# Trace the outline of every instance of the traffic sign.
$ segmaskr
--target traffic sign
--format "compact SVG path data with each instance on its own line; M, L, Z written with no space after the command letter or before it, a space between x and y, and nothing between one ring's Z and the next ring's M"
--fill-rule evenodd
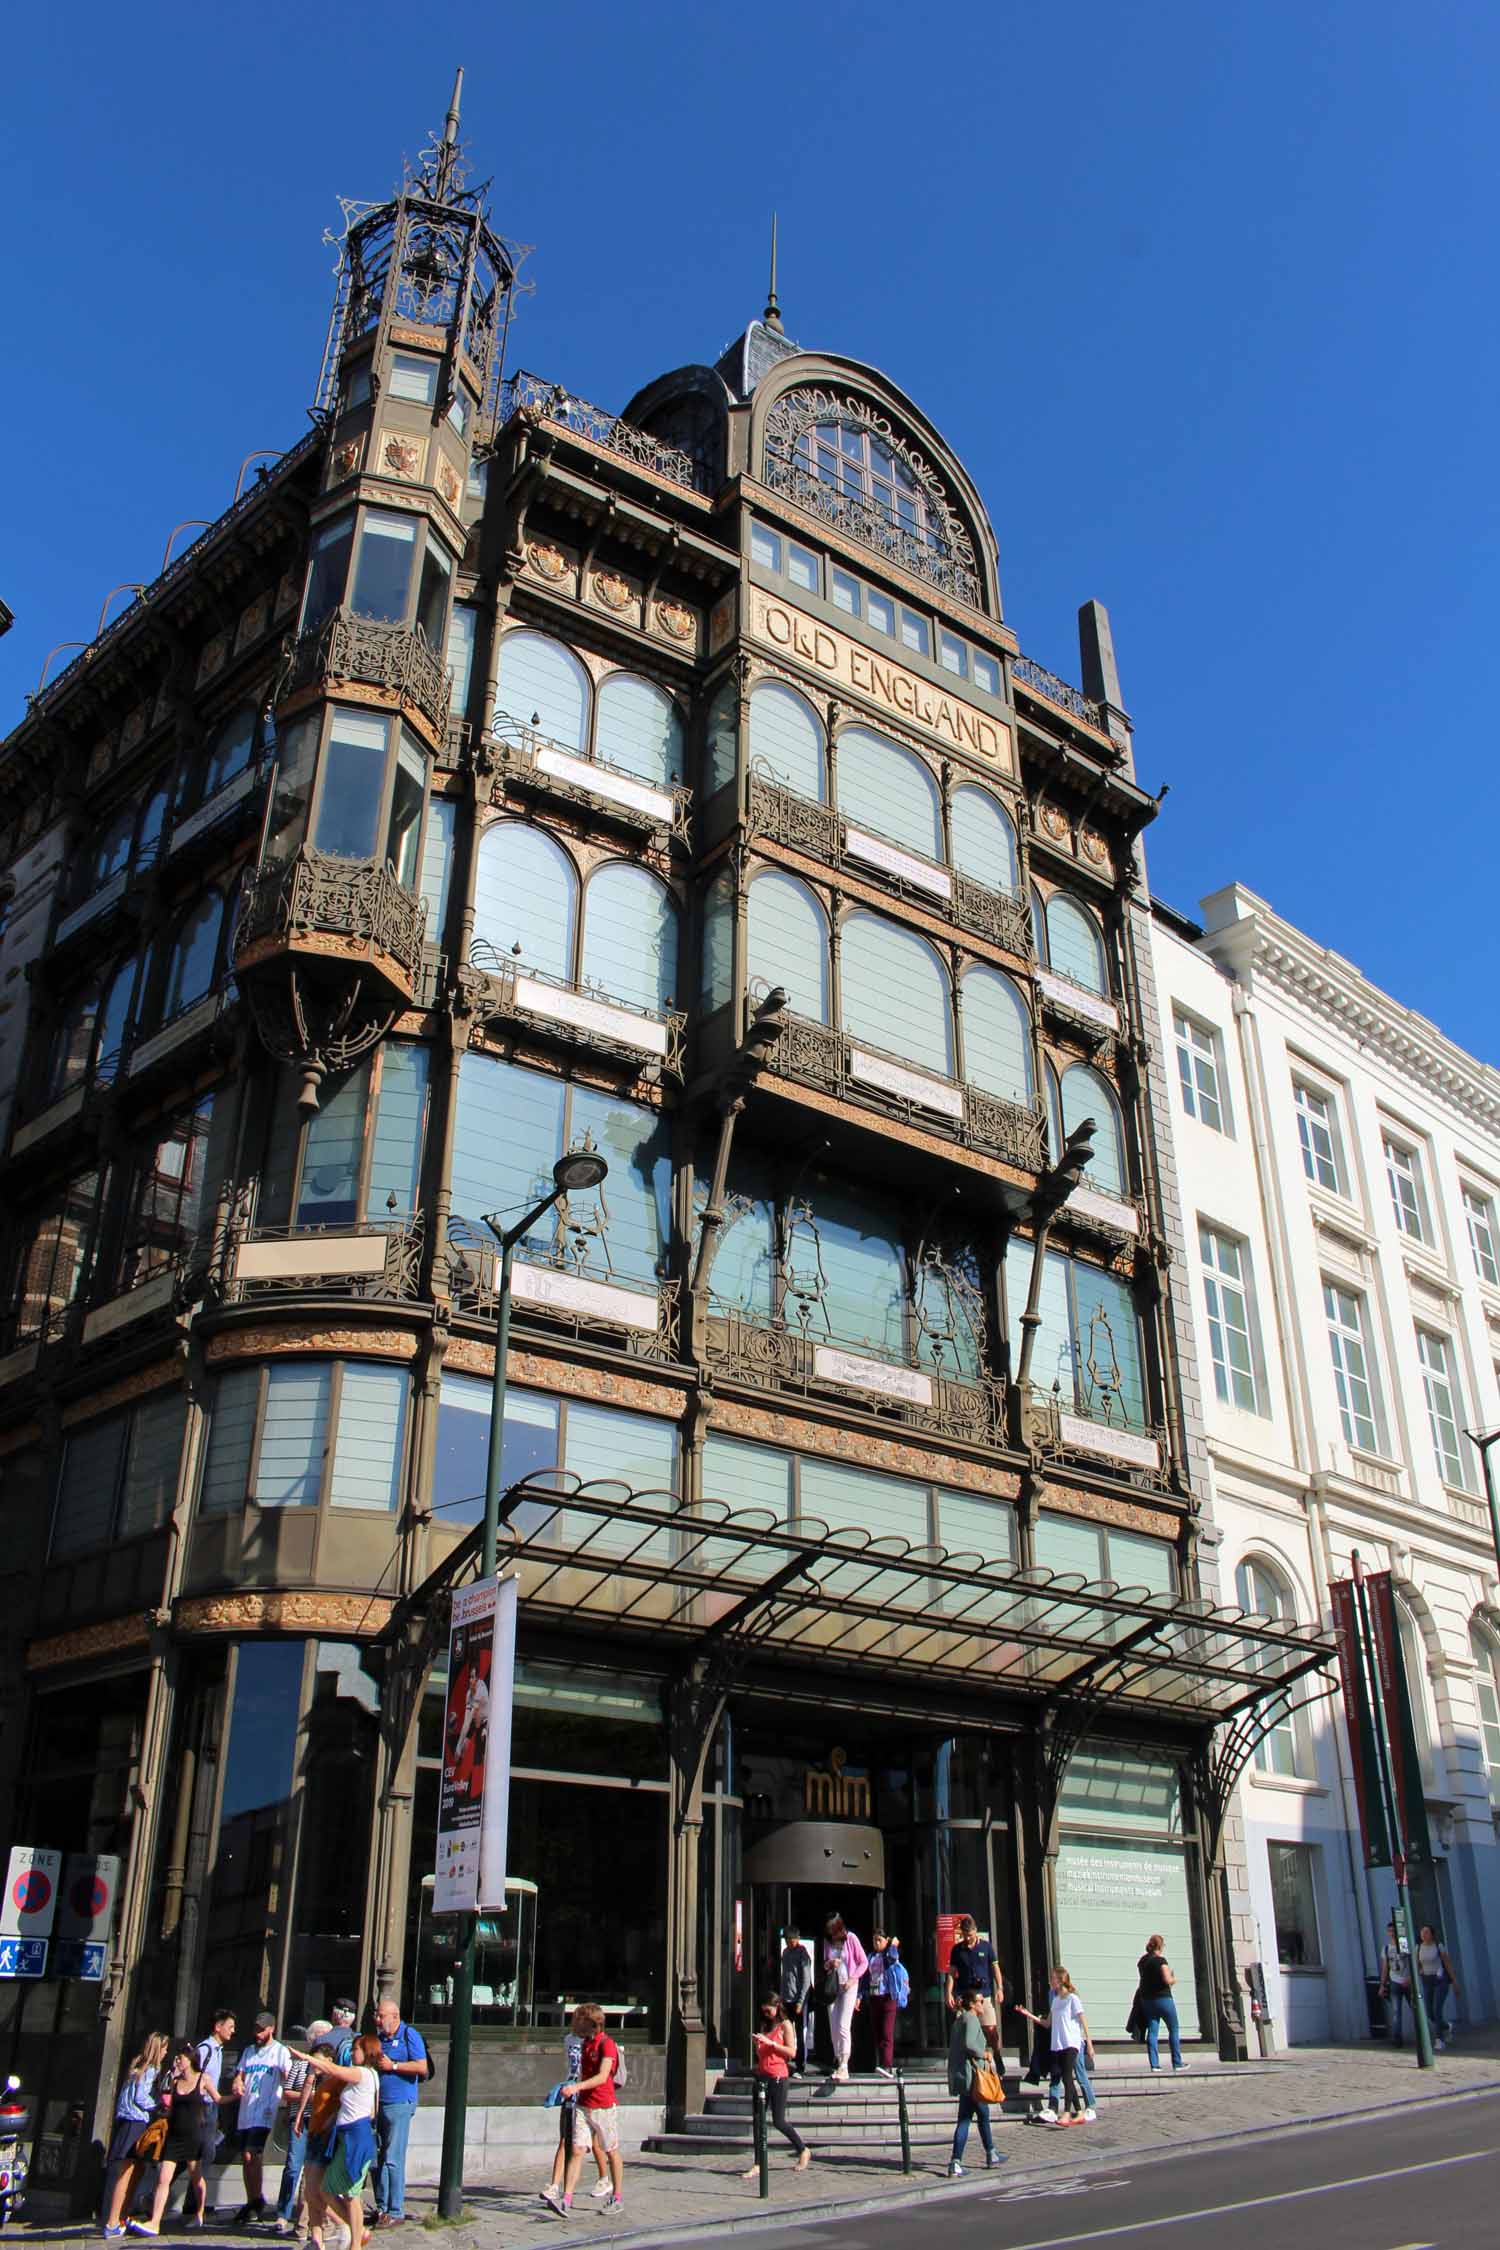
M11 1849L3 1899L0 1899L0 1937L46 1938L51 1934L56 1909L62 1857L60 1851L17 1845Z
M84 1981L102 1981L107 1948L105 1942L58 1938L53 1945L53 1975L60 1978L78 1979Z
M54 1935L58 1940L109 1941L121 1864L118 1856L69 1853L64 1860Z
M46 1973L48 1950L47 1939L0 1935L0 1978L42 1978Z

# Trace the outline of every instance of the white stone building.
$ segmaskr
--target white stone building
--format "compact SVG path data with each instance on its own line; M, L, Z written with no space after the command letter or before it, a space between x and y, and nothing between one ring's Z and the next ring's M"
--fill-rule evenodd
M1158 905L1153 940L1164 1035L1175 1049L1171 1136L1187 1241L1221 1586L1246 1607L1327 1622L1330 1579L1348 1576L1351 1552L1395 1574L1435 1854L1436 1890L1418 1912L1439 1915L1462 1984L1461 2022L1500 2013L1500 1591L1479 1455L1465 1433L1500 1428L1500 1071L1477 1061L1240 885L1230 885L1203 902L1203 930ZM1367 1992L1392 1895L1390 1871L1363 1869L1343 1712L1337 1701L1317 1703L1282 1725L1257 1751L1240 1787L1254 1917L1279 2037L1296 2041L1362 2036L1368 2027Z

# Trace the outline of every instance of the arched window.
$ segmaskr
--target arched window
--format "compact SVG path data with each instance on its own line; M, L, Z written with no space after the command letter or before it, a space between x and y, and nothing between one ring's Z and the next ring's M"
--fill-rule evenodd
M721 869L709 885L704 905L703 946L701 969L701 1000L706 1014L729 1004L733 996L734 901L732 879L727 869Z
M942 859L941 809L937 781L930 768L913 753L864 727L847 727L838 734L836 745L838 805L845 817L933 861Z
M475 892L475 945L490 948L499 962L513 958L546 974L571 980L574 973L574 939L578 882L572 861L559 845L538 828L508 819L490 826L479 845Z
M950 1078L954 1061L949 977L934 947L915 933L865 911L856 911L843 925L841 936L841 987L842 1027L848 1034Z
M210 891L193 907L177 929L171 952L162 1007L162 1022L170 1021L206 995L213 984L224 912L224 898Z
M136 810L133 803L117 812L98 836L88 866L88 883L82 895L86 897L94 889L108 882L126 866L130 857L136 819Z
M533 726L539 734L565 748L583 753L588 745L589 682L587 673L572 651L556 639L526 629L507 634L502 642L496 710L523 728Z
M833 1184L819 1181L805 1204L794 1197L785 1209L783 1252L786 1292L783 1312L787 1327L803 1325L816 1342L823 1337L900 1362L906 1358L905 1314L906 1288L905 1264L894 1214L880 1211L872 1198L851 1196Z
M992 889L1015 896L1019 889L1018 855L1014 827L1007 812L988 790L965 784L954 791L951 806L951 862L954 868Z
M1087 990L1104 996L1108 993L1106 958L1102 936L1097 924L1086 909L1066 894L1054 893L1045 907L1046 958L1055 972Z
M244 770L254 754L260 739L261 715L254 705L248 702L239 706L220 727L212 740L204 773L201 796L207 800Z
M791 689L775 682L762 682L751 692L749 716L749 752L751 769L803 797L821 801L826 793L826 768L823 727L809 704Z
M610 861L598 868L589 881L584 898L582 978L613 997L662 1015L671 1008L677 987L677 912L668 888L648 870L624 861Z
M733 782L736 774L740 689L732 674L718 685L711 702L706 723L704 794L709 796Z
M1435 1746L1436 1734L1433 1719L1430 1678L1424 1638L1416 1618L1403 1599L1397 1597L1395 1604L1400 1648L1406 1674L1423 1791L1434 1791L1437 1783Z
M1086 1117L1095 1120L1094 1151L1086 1176L1092 1186L1120 1198L1128 1195L1128 1179L1125 1162L1122 1118L1116 1094L1102 1075L1085 1065L1077 1064L1063 1072L1059 1087L1060 1131L1059 1146Z
M606 678L599 691L594 755L602 762L618 767L656 787L667 788L684 777L683 722L672 698L650 682L619 671Z
M748 896L748 974L756 988L784 987L792 1013L826 1024L829 1014L829 948L827 919L813 892L805 883L776 869L759 874L750 885Z
M128 1027L137 971L137 959L133 956L121 964L106 984L99 1013L94 1047L97 1075L113 1079Z
M1475 1668L1476 1701L1492 1805L1500 1807L1500 1646L1489 1632L1474 1624L1470 1630L1470 1646Z
M1261 1557L1242 1560L1235 1574L1236 1597L1242 1610L1276 1624L1291 1626L1297 1622L1295 1601L1289 1583L1279 1569ZM1294 1778L1308 1773L1305 1732L1298 1716L1283 1717L1260 1742L1253 1756L1257 1771Z
M1034 1100L1030 1021L1026 1004L1014 983L1000 971L978 964L964 972L961 987L964 1035L965 1079L975 1087L1025 1108Z
M137 863L149 864L155 857L165 821L169 795L168 789L163 785L154 790L147 798L141 812L137 830L135 850Z

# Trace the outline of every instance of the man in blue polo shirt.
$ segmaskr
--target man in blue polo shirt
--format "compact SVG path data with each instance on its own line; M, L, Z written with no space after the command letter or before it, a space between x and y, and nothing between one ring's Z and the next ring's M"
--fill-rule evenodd
M419 2033L402 2021L398 2004L387 1998L376 2007L376 2023L382 2047L379 2111L377 2121L377 2170L375 2176L375 2200L379 2213L378 2226L393 2227L404 2223L405 2174L407 2145L420 2082L429 2074L427 2051Z

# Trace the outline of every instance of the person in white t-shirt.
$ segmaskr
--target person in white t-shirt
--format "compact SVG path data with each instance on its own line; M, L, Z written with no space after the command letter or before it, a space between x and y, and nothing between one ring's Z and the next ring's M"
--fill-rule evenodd
M237 2129L246 2200L235 2216L235 2225L253 2223L266 2215L263 2188L263 2152L279 2112L284 2087L295 2066L290 2051L275 2038L275 2016L267 2010L256 2015L252 2042L242 2050L229 2092L238 2096Z
M1049 2037L1053 2081L1061 2080L1064 2110L1056 2119L1057 2125L1071 2125L1093 2119L1095 2113L1086 2076L1080 2085L1080 2058L1085 2049L1092 2055L1092 2043L1081 2001L1067 1969L1060 1966L1050 1970ZM1044 2020L1020 2006L1017 2011L1035 2024ZM1051 2122L1049 2112L1043 2111L1043 2122Z
M334 2082L340 2090L331 2159L319 2185L318 2193L350 2231L350 2250L361 2250L365 2240L362 2191L376 2154L374 2121L379 2099L379 2063L383 2052L379 2035L367 2034L354 2039L350 2066L338 2065L323 2052L296 2053L294 2059L306 2063L317 2080ZM314 2239L321 2241L321 2218L314 2225Z

